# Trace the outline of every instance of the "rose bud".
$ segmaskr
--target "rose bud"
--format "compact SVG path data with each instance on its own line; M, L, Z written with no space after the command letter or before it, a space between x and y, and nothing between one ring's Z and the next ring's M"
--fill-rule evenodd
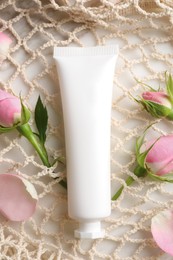
M138 139L137 148L137 159L138 163L141 168L146 170L146 171L150 176L161 180L164 181L172 182L173 181L173 177L172 173L173 169L173 134L170 135L162 136L160 138L147 142L140 142L144 140L142 140Z
M0 32L0 61L2 62L6 57L8 53L10 45L12 42L11 38L4 33L2 32Z
M172 77L171 75L167 76L165 73L166 83L166 92L162 91L156 91L150 87L150 91L144 92L140 100L134 99L139 103L141 103L146 110L148 112L153 116L159 118L165 117L171 120L173 120L173 82Z
M3 127L11 127L15 125L21 121L21 112L22 108L21 106L21 102L19 98L8 93L2 90L0 90L0 125Z
M155 179L162 181L173 182L173 134L160 137L151 141L145 142L144 139L146 131L145 130L144 135L143 135L137 139L136 146L136 153L137 165L135 169L134 170L134 174L138 177L144 177L147 175ZM119 190L113 195L112 200L117 200L121 194L124 188L124 186L125 185L121 186ZM126 180L125 182L127 186L129 186L134 182L134 178L130 175Z
M167 117L171 119L173 119L173 115L172 104L170 99L168 95L163 92L145 92L142 94L142 98L140 102L148 112L152 115L156 117Z
M38 99L37 105L37 116L35 117L37 122L36 121L37 129L39 126L39 135L34 132L33 132L28 122L30 118L30 111L23 104L21 99L6 92L2 90L0 90L0 133L5 133L14 130L16 130L30 142L32 146L33 146L40 157L45 166L49 167L53 166L49 163L47 151L44 144L45 144L47 124L48 121L47 112L46 108L42 107L43 105L40 99ZM65 184L62 180L62 184L65 188L66 182ZM45 119L43 121L42 118L44 118ZM44 113L44 117L43 116Z
M164 210L153 217L151 221L151 231L154 239L159 247L164 251L169 254L173 256L173 210Z

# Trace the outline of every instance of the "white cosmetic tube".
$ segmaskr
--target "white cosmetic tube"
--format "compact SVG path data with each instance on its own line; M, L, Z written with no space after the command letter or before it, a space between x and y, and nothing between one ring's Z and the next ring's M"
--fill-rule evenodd
M56 63L59 79L62 102L64 120L67 168L68 204L68 215L79 222L79 229L75 231L75 237L80 238L90 238L94 239L104 236L104 230L101 229L101 220L110 215L111 211L110 173L110 140L111 118L112 91L114 71L118 53L118 46L100 46L96 47L54 47L54 56Z

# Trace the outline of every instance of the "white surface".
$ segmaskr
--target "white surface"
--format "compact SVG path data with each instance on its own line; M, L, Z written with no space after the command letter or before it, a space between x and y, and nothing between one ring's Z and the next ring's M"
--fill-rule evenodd
M39 174L41 174L40 162L38 158L35 159L38 164L34 167L31 165L29 160L33 155L33 150L24 139L17 139L18 142L23 148L29 159L25 162L25 167L20 168L20 164L24 163L25 157L20 153L15 143L13 149L4 157L5 163L1 164L1 172L12 170L20 171L28 177L33 176L40 195L39 206L34 218L38 226L42 225L42 239L45 243L45 248L51 248L52 251L58 252L59 243L63 252L61 259L82 259L89 260L93 253L92 246L95 245L95 250L107 259L115 260L115 253L119 253L120 259L133 259L133 255L138 252L138 259L143 259L155 255L152 259L156 260L169 260L173 258L165 254L158 248L154 248L149 246L151 242L150 225L150 215L151 209L157 209L163 207L163 203L167 203L168 208L172 206L172 184L163 184L161 188L166 192L163 195L154 190L155 185L151 180L146 179L141 182L137 182L130 188L136 187L134 197L128 195L128 189L126 189L126 195L120 202L121 207L117 208L117 203L112 203L112 211L111 216L103 225L107 230L108 239L95 241L89 240L73 241L73 232L76 227L76 223L67 219L67 211L66 192L57 185L52 183L52 179L48 177L44 179L45 185L44 187L39 186ZM147 124L153 120L144 113L139 114L139 106L132 100L128 97L129 93L135 96L141 93L144 88L138 85L135 81L135 77L140 78L145 82L153 84L156 88L160 81L159 77L166 70L170 70L172 62L172 56L166 55L173 52L172 45L168 33L164 29L164 18L163 23L155 24L160 27L160 32L150 28L146 21L143 21L144 25L144 29L141 36L137 35L138 23L135 29L122 25L122 31L119 27L118 32L109 37L110 32L98 29L97 34L100 39L100 44L119 44L121 49L116 72L112 110L112 130L111 135L112 145L111 156L112 166L111 170L112 174L112 193L113 195L121 183L115 178L119 177L122 181L133 168L131 152L134 152L134 148L136 137ZM50 121L53 126L53 130L58 132L56 137L49 133L47 146L52 149L54 156L60 153L64 146L64 137L62 132L58 128L62 120L57 112L61 111L60 98L53 108L47 94L52 95L50 98L59 97L58 87L52 79L52 75L42 74L44 63L41 58L25 63L28 58L28 54L22 46L17 50L10 54L17 62L20 68L36 88L33 90L31 86L24 80L21 73L14 76L13 81L9 80L15 69L11 62L7 60L3 65L0 72L0 78L3 84L14 91L17 95L21 94L24 99L29 97L28 104L32 111L37 100L38 94L41 94L48 108ZM85 46L91 46L96 45L96 39L90 30L79 30L78 36L80 40ZM21 37L31 30L24 18L23 24L22 22L14 24L14 27ZM172 131L172 124L165 121L157 124L155 128L158 133L166 133ZM43 45L43 35L38 37L32 38L27 42L28 46L31 50ZM5 149L9 145L9 140L13 140L15 133L11 133L1 139L1 150ZM24 226L27 231L33 238L37 239L37 225L34 230L28 221ZM48 49L44 51L45 59L51 67L53 65L52 50ZM63 25L64 29L67 33L71 33L75 25L73 24ZM47 221L44 214L52 210L53 212L53 220ZM165 55L165 59L161 60L152 53L156 50ZM15 230L21 232L20 226L15 223L8 223ZM148 203L141 202L140 198L149 197L153 200ZM158 77L154 78L151 71L148 68L158 72ZM73 248L77 242L81 250L75 251ZM55 235L60 232L60 236L56 241L51 234ZM123 245L121 242L125 237L130 241ZM54 34L61 39L66 35L57 34L56 30ZM71 41L70 46L78 46L78 43ZM143 248L143 244L148 239L148 247ZM156 43L154 41L157 37L161 37L160 42ZM149 63L144 65L145 58L149 59ZM16 164L10 163L10 157L16 162ZM53 193L49 193L49 187L53 188ZM123 40L123 31L127 31ZM152 37L153 41L148 41L148 37ZM127 47L127 40L132 45ZM129 172L125 171L128 165ZM94 260L101 259L96 256ZM148 191L146 187L148 183ZM55 197L57 201L55 205ZM125 66L125 61L128 62Z

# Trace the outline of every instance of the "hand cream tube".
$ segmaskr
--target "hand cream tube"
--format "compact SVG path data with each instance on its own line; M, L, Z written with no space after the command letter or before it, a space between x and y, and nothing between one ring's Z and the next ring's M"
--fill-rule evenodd
M67 171L68 195L68 213L71 218L79 221L79 229L75 231L75 237L80 238L98 238L104 236L104 232L101 228L100 220L110 215L111 211L110 176L110 135L112 90L114 71L116 61L118 53L118 46L99 46L97 47L54 47L54 53L59 79L62 102L64 120L66 149Z

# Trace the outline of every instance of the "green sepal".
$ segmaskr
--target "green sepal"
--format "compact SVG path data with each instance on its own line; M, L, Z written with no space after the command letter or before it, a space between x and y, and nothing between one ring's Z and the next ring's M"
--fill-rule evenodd
M136 146L136 157L138 164L141 168L146 168L144 167L145 165L145 159L147 155L148 152L146 150L144 153L140 153L140 151L141 147L144 142L144 137L145 139L146 132L148 128L144 131L144 134L138 138L137 137Z
M30 119L30 112L27 107L25 107L21 99L22 112L21 110L21 121L18 125L17 123L17 126L26 124Z
M173 80L171 74L167 75L167 73L165 73L165 77L166 85L167 94L168 94L170 99L173 105Z
M148 150L146 151L145 152L138 155L137 157L137 161L139 165L141 168L145 168L145 163L146 157L148 153Z
M137 156L136 154L138 165L139 163L139 166L146 169L146 163L145 163L147 155L151 149L152 149L155 144L160 138L160 136L145 152L141 153L140 152Z
M143 145L145 137L147 131L152 125L151 123L144 131L142 136L138 137L136 141L135 152L136 150L136 155L137 157L140 153L141 146Z
M173 120L173 108L170 113L169 112L169 116L168 114L166 118L170 120Z
M147 155L152 148L155 144L160 138L160 137L156 139L156 140L146 151L142 153L140 152L141 148L142 144L143 146L145 136L148 129L149 128L152 126L150 124L145 130L143 135L138 138L136 142L136 156L138 164L140 167L146 169L146 165L145 162Z
M136 155L138 156L140 153L140 149L144 141L145 136L146 134L146 130L145 130L143 135L138 138L137 137L136 144L136 148L135 146L136 150Z
M142 99L137 101L142 104L145 109L153 116L158 118L163 117L167 117L172 113L172 109L169 108L163 105L150 101Z
M135 169L134 170L134 174L138 177L144 177L148 174L147 173L146 169L138 165L137 165Z
M16 127L17 126L9 127L4 127L0 126L0 135L2 133L6 133L10 131L15 129Z
M139 85L140 84L146 86L150 91L154 92L158 92L160 89L160 85L159 88L156 90L152 88L152 87L147 84L142 82L135 78L135 79Z
M150 171L148 171L148 175L153 179L155 180L164 181L168 182L173 183L173 173L164 174L163 176L159 176L154 174Z

